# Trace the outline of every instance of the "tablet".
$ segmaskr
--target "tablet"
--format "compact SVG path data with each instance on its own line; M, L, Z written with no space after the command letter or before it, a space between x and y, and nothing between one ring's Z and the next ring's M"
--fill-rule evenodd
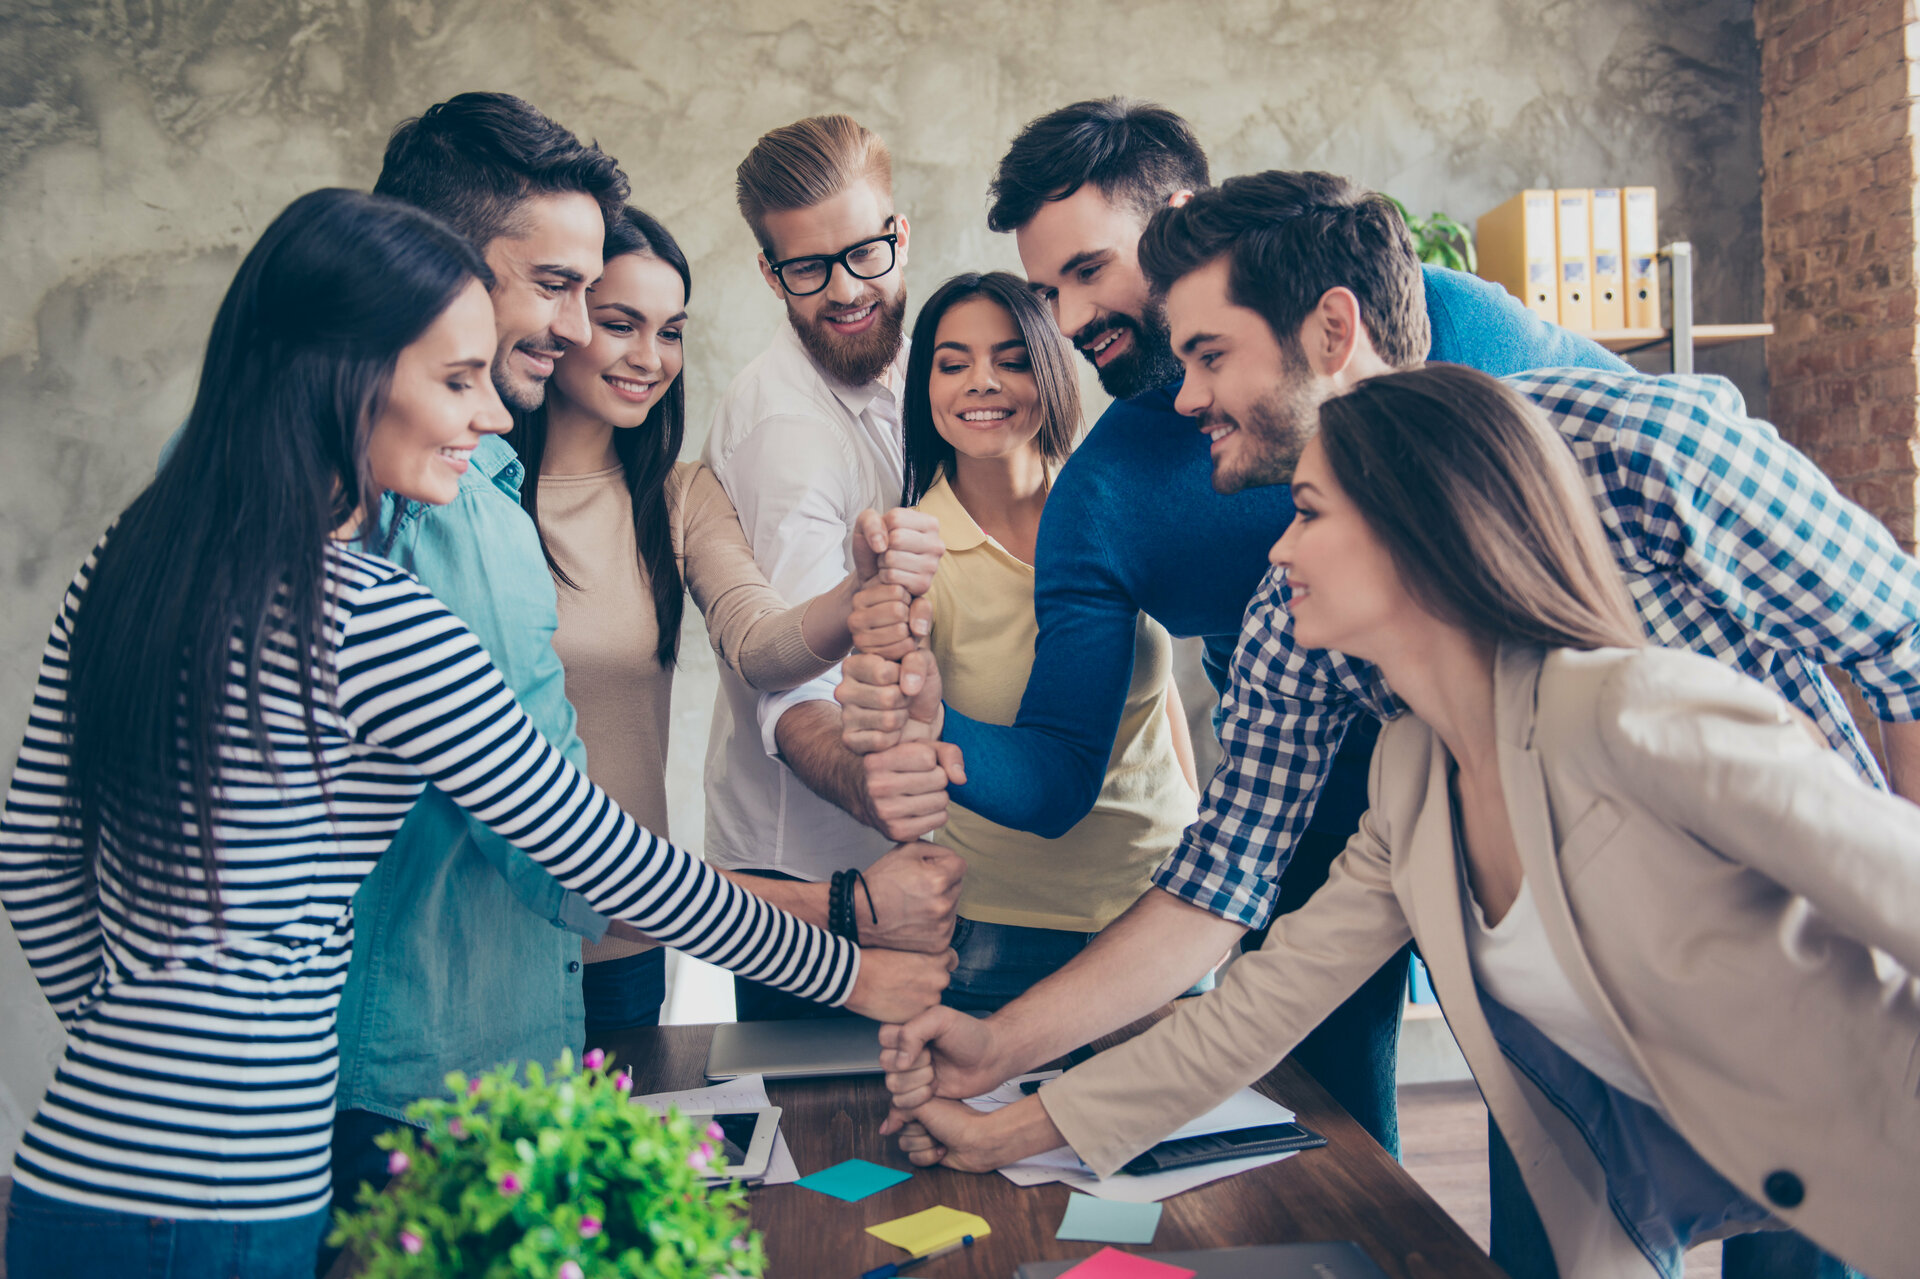
M719 1147L728 1165L725 1175L706 1178L708 1185L723 1185L732 1181L755 1182L765 1177L774 1147L782 1108L769 1106L755 1109L713 1113L688 1112L687 1117L699 1124L710 1122L717 1124L723 1132Z
M879 1061L878 1022L856 1017L727 1023L714 1026L705 1076L712 1082L759 1074L767 1080L881 1074Z

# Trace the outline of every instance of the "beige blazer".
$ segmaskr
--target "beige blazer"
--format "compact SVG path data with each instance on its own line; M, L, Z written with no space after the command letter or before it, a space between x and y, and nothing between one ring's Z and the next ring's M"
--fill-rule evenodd
M1920 908L1920 808L1864 784L1839 757L1811 738L1776 694L1704 656L1663 650L1501 650L1495 699L1503 786L1522 860L1556 954L1589 1009L1643 1074L1681 1134L1721 1174L1782 1221L1872 1275L1914 1274L1920 1248ZM1304 909L1278 920L1264 949L1235 963L1218 992L1188 1002L1156 1028L1076 1069L1039 1092L1050 1116L1081 1157L1103 1175L1267 1071L1411 936L1418 941L1452 1031L1516 1157L1565 1279L1647 1273L1649 1266L1607 1207L1602 1170L1574 1126L1502 1055L1483 1014L1470 968L1443 744L1420 720L1406 715L1385 727L1373 760L1370 810L1322 888Z

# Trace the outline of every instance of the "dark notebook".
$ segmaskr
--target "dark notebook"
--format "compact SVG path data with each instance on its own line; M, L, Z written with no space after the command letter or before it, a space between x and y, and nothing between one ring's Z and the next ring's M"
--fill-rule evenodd
M1356 1245L1349 1242L1270 1245L1188 1251L1140 1253L1136 1255L1196 1272L1197 1279L1387 1279L1382 1270ZM1013 1279L1056 1279L1085 1258L1069 1261L1028 1262L1017 1268Z

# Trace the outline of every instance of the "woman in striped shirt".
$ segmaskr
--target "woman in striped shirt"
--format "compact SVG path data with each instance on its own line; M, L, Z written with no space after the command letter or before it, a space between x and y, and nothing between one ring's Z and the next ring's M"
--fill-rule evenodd
M80 569L55 620L0 830L0 899L44 990L70 1033L65 1058L16 1155L7 1265L17 1275L306 1276L325 1222L336 1053L333 1019L351 948L351 898L429 780L609 914L676 948L800 995L898 1021L936 1000L946 958L859 949L776 910L636 824L533 731L468 630L402 569L350 548L384 490L431 503L451 500L472 447L510 424L487 378L495 339L484 264L468 245L427 214L386 199L332 189L300 198L274 222L244 262L216 318L195 404L174 453Z

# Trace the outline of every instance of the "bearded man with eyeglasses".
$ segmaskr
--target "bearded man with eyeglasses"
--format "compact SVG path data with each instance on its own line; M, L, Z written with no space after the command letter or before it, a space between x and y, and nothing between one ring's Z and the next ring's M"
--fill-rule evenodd
M791 322L735 379L720 399L704 455L738 510L759 567L786 599L800 601L836 585L848 571L850 533L861 510L899 505L904 471L899 403L907 360L903 330L909 225L893 206L890 157L883 140L846 115L807 118L764 135L737 169L737 204L759 245L759 270ZM840 669L788 693L763 697L722 667L706 766L706 859L721 870L753 876L752 891L813 922L830 927L827 880L841 870L862 869L881 905L876 916L863 889L856 902L858 924L881 924L891 902L943 903L948 928L964 862L929 843L889 852L895 841L912 841L945 822L947 777L928 742L903 743L888 754L889 783L870 796L865 762L841 745L840 709L832 697ZM833 1011L736 978L738 1018L766 1020L832 1015Z

